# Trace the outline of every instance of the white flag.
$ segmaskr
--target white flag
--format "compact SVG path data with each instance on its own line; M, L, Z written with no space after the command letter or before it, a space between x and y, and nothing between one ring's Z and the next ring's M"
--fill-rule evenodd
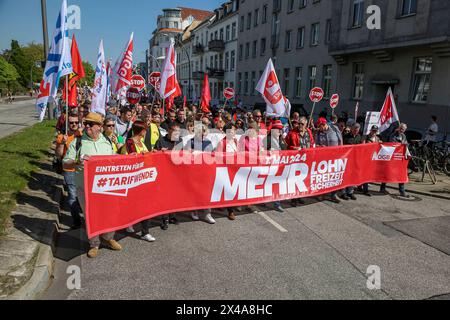
M51 96L54 100L57 94L60 78L73 72L71 54L71 49L67 24L67 4L66 0L63 0L53 36L50 48L48 55L43 77L40 88L40 93L36 102L37 111L39 114L40 121L42 121L45 115L48 101Z
M287 99L283 96L279 82L271 59L269 59L268 63L262 76L257 85L256 90L261 93L267 105L266 112L267 116L284 117L290 118L290 111L287 103Z
M108 84L107 73L105 61L105 57L103 45L103 40L101 40L99 48L95 77L92 96L91 112L95 112L101 114L105 116L106 112L106 105Z

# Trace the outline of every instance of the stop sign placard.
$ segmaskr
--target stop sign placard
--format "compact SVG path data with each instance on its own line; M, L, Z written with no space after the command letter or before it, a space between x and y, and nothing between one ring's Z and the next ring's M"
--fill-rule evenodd
M224 89L224 93L223 93L226 100L228 100L232 99L235 95L235 90L233 88L229 87Z
M319 102L323 99L324 95L324 93L323 89L319 87L314 87L310 92L309 96L311 101L315 103Z
M160 82L161 73L159 72L152 72L149 76L149 84L154 87Z
M126 94L127 101L131 104L136 104L140 102L141 96L140 91L136 88L129 88Z
M142 91L145 87L145 79L140 75L133 75L131 79L131 87L134 88L139 89L137 90Z
M340 98L338 94L333 94L331 98L330 99L330 107L334 109L335 108L338 106L339 102L339 98Z

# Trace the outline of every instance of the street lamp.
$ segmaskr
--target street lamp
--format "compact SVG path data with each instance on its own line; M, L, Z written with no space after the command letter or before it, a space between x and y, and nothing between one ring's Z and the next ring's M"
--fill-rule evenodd
M188 82L188 99L191 100L191 60L188 51L184 48L182 43L177 37L173 37L173 38L176 43L176 45L179 45L182 51L184 51L188 60L188 71L189 75ZM172 37L169 35L164 33L161 35L165 36Z

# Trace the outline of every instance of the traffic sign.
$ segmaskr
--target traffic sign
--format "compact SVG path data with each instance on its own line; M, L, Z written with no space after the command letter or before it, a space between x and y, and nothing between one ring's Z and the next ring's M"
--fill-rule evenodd
M229 87L228 87L224 89L224 93L223 93L226 100L231 100L235 95L235 90L233 88Z
M136 88L129 88L126 94L127 101L131 104L136 104L140 102L141 96L140 91Z
M330 99L330 107L334 109L335 108L338 106L340 97L339 96L338 94L333 94L331 98Z
M316 103L320 102L323 98L324 97L324 93L323 89L319 87L314 87L316 88L311 89L309 96L311 101L315 103Z
M156 86L160 81L161 73L159 72L152 72L149 77L149 84L155 88L156 88Z
M145 79L140 75L133 75L131 79L131 87L134 88L139 89L137 90L142 91L145 87Z

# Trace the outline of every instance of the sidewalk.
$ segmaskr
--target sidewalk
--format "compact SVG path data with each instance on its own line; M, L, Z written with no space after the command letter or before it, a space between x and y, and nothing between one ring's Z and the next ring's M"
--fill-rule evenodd
M428 175L425 175L425 178L423 182L421 181L422 177L422 173L420 172L418 173L414 173L410 175L410 182L406 185L406 189L407 193L417 194L449 200L450 200L450 177L442 173L436 173L437 183L435 184L432 183ZM397 185L390 184L387 188L398 189Z
M11 221L6 231L6 236L0 237L0 299L33 299L48 286L53 266L53 249L59 217L59 204L62 193L62 178L52 171L51 157L41 164L41 170L33 174L27 188L19 194L16 207L11 216Z
M36 96L30 97L29 95L27 96L15 96L14 98L14 102L12 103L16 102L30 100L34 100L38 97ZM9 105L9 103L7 103L7 97L3 97L1 98L0 99L0 104Z

